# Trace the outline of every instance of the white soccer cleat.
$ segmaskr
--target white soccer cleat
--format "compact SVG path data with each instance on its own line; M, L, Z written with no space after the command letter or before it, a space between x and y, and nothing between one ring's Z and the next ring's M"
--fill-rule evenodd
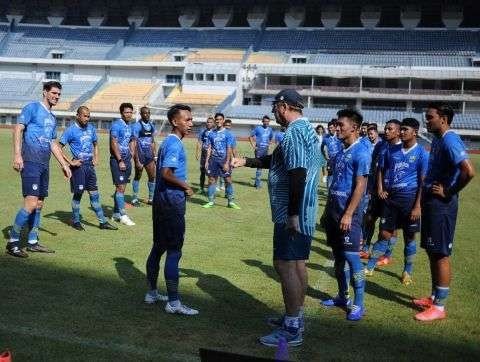
M158 291L154 294L153 295L148 292L147 292L145 296L144 301L147 304L154 304L160 301L168 301L168 296L160 294L159 295Z
M121 223L127 226L132 226L136 225L129 217L128 215L122 215L120 218L120 223Z
M200 314L199 313L199 311L188 307L184 305L179 302L176 306L173 305L168 302L165 307L165 311L168 313L173 314L194 315Z

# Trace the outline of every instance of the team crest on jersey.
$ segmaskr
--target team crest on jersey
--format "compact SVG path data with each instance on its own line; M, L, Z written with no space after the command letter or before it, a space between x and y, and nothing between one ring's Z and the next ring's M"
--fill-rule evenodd
M386 221L386 219L385 218L381 218L381 222L383 225Z
M79 185L78 189L79 187L79 190L83 190L84 189L84 185Z
M123 178L125 177L121 176L119 177L120 181L123 181L125 179Z
M411 157L410 155L409 162L414 162L416 160L416 156L415 155L412 155Z
M348 160L352 158L352 154L348 153L348 154L344 157Z
M38 189L38 185L37 184L33 184L32 187L33 190L37 190Z
M350 237L349 236L345 236L344 239L344 244L350 245L351 244L350 239Z

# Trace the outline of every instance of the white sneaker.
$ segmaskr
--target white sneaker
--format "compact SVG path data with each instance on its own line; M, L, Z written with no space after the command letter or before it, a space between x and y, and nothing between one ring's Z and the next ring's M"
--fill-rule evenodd
M151 295L148 291L145 296L144 301L147 304L153 304L160 301L168 301L168 296L160 294L159 294L157 290L156 294Z
M136 225L129 217L129 216L125 214L120 217L120 223L121 223L128 226L132 226Z
M326 183L327 181L327 176L323 176L323 180L322 178L323 183Z
M199 313L199 311L188 307L180 303L180 302L175 306L168 302L165 307L165 311L168 313L173 314L194 315L200 314Z

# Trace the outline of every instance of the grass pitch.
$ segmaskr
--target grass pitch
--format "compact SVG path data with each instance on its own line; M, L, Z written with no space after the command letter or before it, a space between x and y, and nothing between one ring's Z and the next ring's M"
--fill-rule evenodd
M44 255L34 254L23 260L0 254L0 352L8 347L13 353L14 361L120 360L199 361L198 348L202 347L273 358L275 350L259 345L256 338L271 331L264 319L284 312L278 280L272 266L272 227L266 188L258 191L252 188L254 169L236 170L233 175L236 200L243 210L226 209L226 199L218 195L216 207L207 211L200 207L206 198L196 195L188 203L186 239L181 262L180 292L184 303L200 310L199 317L167 316L162 305L146 306L142 301L146 290L145 263L151 244L151 212L148 206L127 210L137 225L133 227L120 226L118 231L99 231L94 213L89 208L87 194L82 201L82 214L86 231L80 233L69 226L71 195L56 163L52 161L50 194L42 214L40 237L44 244L55 249L57 254ZM411 297L429 295L430 283L427 259L423 250L419 248L414 267L414 284L406 288L398 281L402 270L403 243L400 239L394 253L394 264L376 272L366 283L366 317L359 323L348 322L342 309L324 309L318 300L336 293L330 250L325 244L325 234L320 230L316 233L309 262L309 288L306 303L306 332L304 346L289 349L290 359L299 361L392 359L399 360L477 360L480 356L480 301L477 290L480 280L478 237L479 231L480 175L461 195L453 260L454 279L447 303L448 319L430 324L421 324L413 320ZM0 226L5 236L21 203L20 177L11 167L11 130L0 130L0 202L2 206ZM101 199L107 216L111 216L113 187L108 166L108 148L106 135L100 137L101 163L97 169ZM198 163L193 156L194 140L185 141L189 157L189 183L198 186ZM240 154L250 154L249 144L239 142ZM320 213L323 209L325 189L320 189ZM477 169L480 173L480 157L472 156ZM141 184L141 194L146 195L145 174ZM164 291L163 275L159 277L159 290Z

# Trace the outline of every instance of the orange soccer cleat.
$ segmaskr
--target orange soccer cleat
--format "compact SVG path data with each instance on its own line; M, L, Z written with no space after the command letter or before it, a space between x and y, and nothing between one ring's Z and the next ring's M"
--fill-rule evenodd
M443 310L438 307L434 305L432 305L427 309L422 312L418 313L415 315L415 319L419 321L431 321L438 320L446 318L447 314L445 310Z
M376 264L376 266L385 266L391 264L393 261L392 257L383 256L379 258Z
M426 297L418 299L413 299L413 303L414 305L426 308L430 308L433 304L433 301L431 297Z

